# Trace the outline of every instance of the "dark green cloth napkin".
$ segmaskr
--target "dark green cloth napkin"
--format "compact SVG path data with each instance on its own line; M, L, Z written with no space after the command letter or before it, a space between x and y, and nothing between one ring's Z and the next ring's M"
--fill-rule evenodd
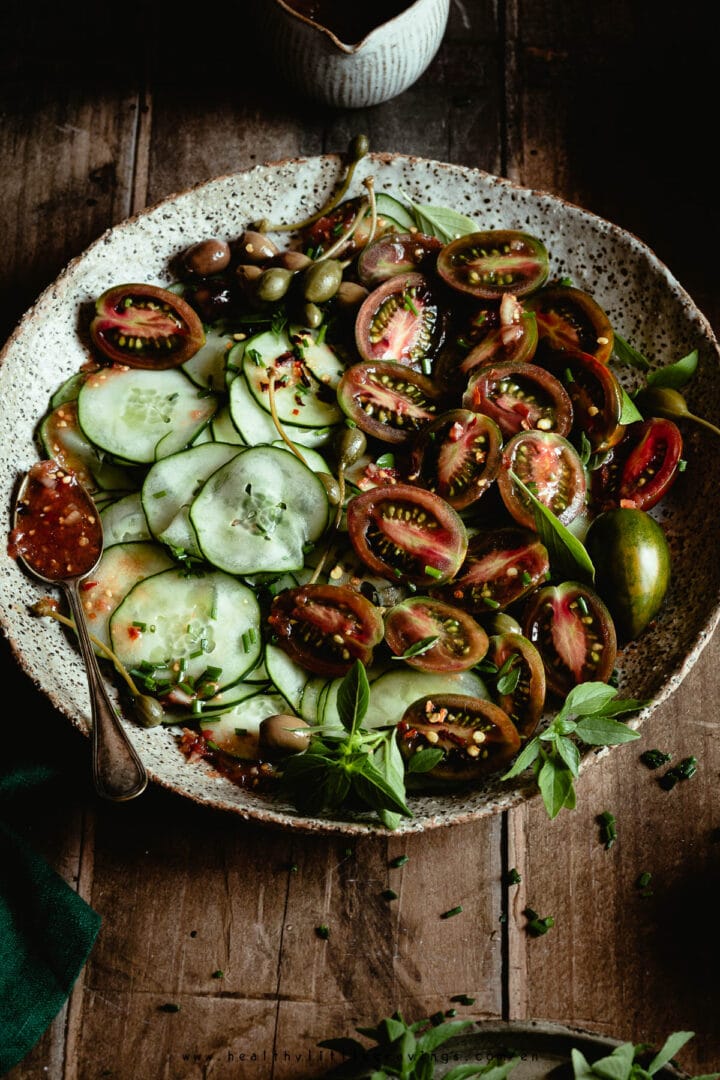
M4 1074L23 1059L35 1045L64 1004L92 948L100 927L101 918L7 823L0 820L0 1076ZM57 778L57 769L41 762L15 760L8 765L7 760L0 776L0 812L10 798L21 798L44 788Z

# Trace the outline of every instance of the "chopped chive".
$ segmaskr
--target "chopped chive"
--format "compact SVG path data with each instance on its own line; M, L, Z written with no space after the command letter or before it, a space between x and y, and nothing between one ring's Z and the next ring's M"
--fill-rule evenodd
M417 317L419 317L419 312L412 299L409 295L405 295L403 302L403 307Z
M500 603L494 599L487 596L483 596L483 601L485 605L492 609L497 609L500 607Z
M382 898L389 901L398 899L398 893L391 889L387 889L382 892Z
M424 571L426 575L438 580L442 579L443 576L442 571L434 567L426 565L424 568Z
M615 823L615 818L609 811L605 811L598 816L598 821L601 831L601 840L604 844L605 850L609 850L613 845L617 837L617 831Z
M465 994L459 994L451 997L451 1001L462 1005L469 1006L475 1004L475 998L469 996Z
M146 623L142 622L132 622L132 627L136 628L142 631L145 631L146 627Z
M677 782L686 780L692 777L697 771L697 759L691 756L684 759L675 766L667 771L658 781L661 787L665 790L671 790Z
M509 885L516 885L521 883L522 878L516 868L513 868L508 872L507 879Z
M533 937L541 936L548 932L555 924L553 916L541 917L532 908L526 908L523 913L528 920L527 930Z
M315 931L317 936L324 940L328 940L330 932L329 928L326 924L322 924L317 927Z
M406 864L409 860L409 855L403 854L393 859L389 864L391 868L398 868Z
M180 1011L181 1005L174 1003L166 1003L158 1007L162 1012L172 1013L176 1013Z
M640 758L641 762L648 768L654 770L671 760L671 755L656 749L650 749L641 753Z
M163 490L153 493L153 498L156 499L162 498L167 496L167 492L166 490Z
M444 1014L441 1010L431 1015L429 1019L432 1025L436 1027L443 1023L444 1019L445 1019Z
M528 571L523 571L521 578L523 585L528 585L532 583L532 578Z
M441 914L441 918L444 919L450 918L462 913L463 909L462 905L457 905L457 906L446 911Z
M224 978L224 971L223 971L219 969L212 973L212 978L216 979L220 979Z

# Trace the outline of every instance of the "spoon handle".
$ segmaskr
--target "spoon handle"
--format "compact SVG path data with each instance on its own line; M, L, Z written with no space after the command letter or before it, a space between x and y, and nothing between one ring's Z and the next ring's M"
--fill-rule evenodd
M109 697L98 667L96 656L90 639L78 590L78 582L66 582L65 588L87 672L91 701L92 731L92 762L94 783L97 793L104 798L114 801L127 801L141 794L147 786L148 777L144 766L123 728Z

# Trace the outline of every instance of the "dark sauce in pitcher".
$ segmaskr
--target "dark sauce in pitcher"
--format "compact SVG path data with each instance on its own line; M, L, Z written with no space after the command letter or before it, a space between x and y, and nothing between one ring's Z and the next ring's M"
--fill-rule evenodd
M411 7L414 0L367 0L360 4L348 3L348 0L285 0L288 7L330 31L341 41L346 44L354 44L363 39L370 31Z

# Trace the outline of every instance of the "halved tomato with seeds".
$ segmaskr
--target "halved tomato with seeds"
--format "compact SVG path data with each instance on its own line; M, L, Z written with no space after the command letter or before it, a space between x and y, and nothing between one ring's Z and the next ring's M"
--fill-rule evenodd
M668 418L652 417L627 427L623 440L607 455L606 461L592 474L592 495L599 505L604 508L620 506L648 510L655 506L671 488L679 472L683 449L683 437L677 425Z
M371 662L374 648L383 638L383 622L378 608L352 587L341 585L309 584L283 590L274 597L267 621L277 637L277 644L295 661L308 671L327 677L338 677L346 674L357 660L368 666Z
M449 672L468 670L484 657L488 647L488 634L464 609L433 597L416 595L405 599L385 613L385 640L393 654L411 666L424 671Z
M538 648L545 667L547 688L563 698L578 684L588 681L607 682L613 673L617 652L617 640L614 622L606 604L595 590L580 582L568 581L558 585L548 585L538 589L529 600L522 619L523 634Z
M343 412L365 432L384 442L400 444L405 442L423 428L439 413L442 392L432 380L404 364L393 361L359 362L346 369L337 386L337 400Z
M501 459L502 435L496 423L487 416L464 409L454 409L442 414L427 424L414 441L409 458L409 479L438 494L456 509L462 509L479 499L497 477Z
M513 631L491 636L485 662L493 664L497 670L494 676L488 680L494 688L493 700L511 717L523 741L532 736L542 715L546 693L546 678L542 657L534 644L522 634Z
M615 374L607 365L588 353L567 351L554 355L552 369L557 377L562 380L572 403L574 421L572 430L585 435L594 453L602 453L610 449L622 439L625 429L621 421L623 406L623 390Z
M506 293L523 296L535 291L545 283L549 270L549 254L542 241L527 233L516 230L491 230L463 235L447 244L438 255L437 273L449 286L461 292L485 299L499 298Z
M355 327L355 341L360 357L368 361L391 360L406 364L428 374L431 368L432 360L444 338L446 317L429 279L422 274L414 272L394 276L373 290L363 302L358 312Z
M557 378L545 369L533 363L511 362L483 365L470 378L462 400L463 407L486 415L495 421L505 438L509 438L521 431L533 430L552 431L564 436L569 435L573 425L573 405L569 394Z
M403 273L413 272L426 273L434 268L438 252L442 247L442 242L438 238L421 233L397 233L391 232L378 237L365 246L357 259L357 271L360 281L369 288L374 288L390 278Z
M375 487L350 499L346 513L349 539L357 555L372 570L383 577L425 586L435 585L453 577L463 562L468 544L467 532L460 516L445 500L430 492L409 484L398 484L387 487Z
M546 357L563 351L582 352L594 355L601 363L608 363L613 352L614 334L612 326L606 313L593 297L585 291L569 285L556 284L545 287L528 299L527 306L536 316L538 336L538 361L543 362Z
M478 615L487 614L501 610L521 599L539 584L545 581L549 568L549 553L534 530L510 526L497 528L481 529L470 538L465 561L451 583L441 587L439 595L451 602L462 604L466 609Z
M518 433L506 443L503 451L501 468L498 477L498 487L502 500L511 516L523 527L534 529L535 521L532 502L515 481L515 475L540 502L566 526L579 515L585 504L587 484L585 472L578 452L567 439L553 432L528 431Z
M137 368L164 369L180 366L196 353L205 340L204 328L198 313L181 297L162 288L147 284L121 284L106 290L96 301L95 308L96 312L89 329L92 342L102 355L113 362Z
M520 748L520 736L510 717L497 705L489 701L460 694L439 694L420 698L406 710L398 725L398 739L401 751L407 763L409 779L413 778L412 759L420 750L432 749L444 751L442 759L430 770L421 774L423 782L426 776L450 784L471 782L504 768Z

